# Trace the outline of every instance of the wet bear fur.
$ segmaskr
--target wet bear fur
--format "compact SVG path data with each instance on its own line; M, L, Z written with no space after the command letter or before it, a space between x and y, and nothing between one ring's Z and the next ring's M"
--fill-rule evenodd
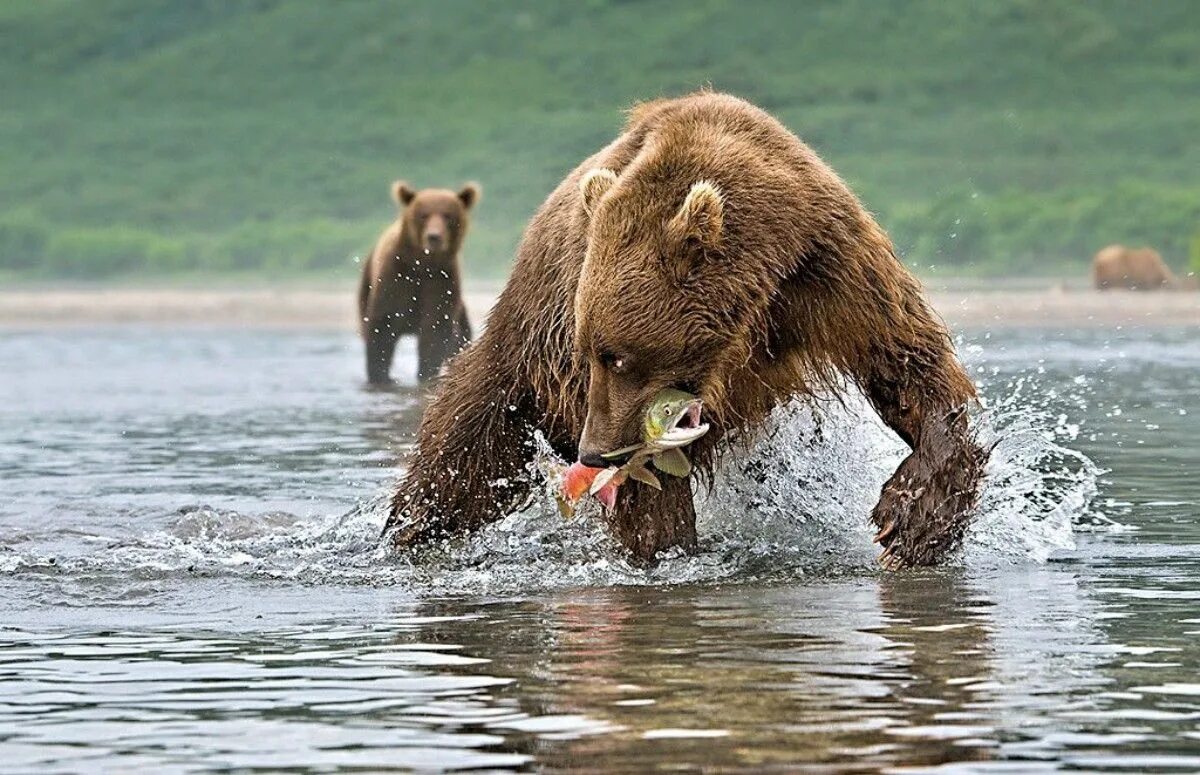
M622 134L571 172L542 205L525 232L512 275L492 312L487 330L449 368L423 418L415 449L394 495L387 532L398 548L474 530L509 513L529 498L533 432L541 431L560 455L595 463L597 454L639 441L639 420L650 395L670 385L701 395L712 430L689 450L703 481L732 443L757 429L774 406L854 383L912 451L884 487L872 514L886 567L936 563L959 543L977 500L986 457L969 427L968 413L976 389L955 356L948 331L924 301L919 284L900 262L887 235L829 166L769 114L733 96L704 92L634 107ZM616 507L605 516L612 533L636 559L649 560L666 548L696 546L693 478L663 477L663 491L633 483L621 487Z
M363 267L358 294L359 328L365 346L367 377L371 384L387 384L398 337L415 334L418 344L418 380L425 383L436 377L443 363L459 351L471 338L471 328L462 297L460 254L468 226L469 213L479 197L479 186L470 183L457 192L440 189L415 190L401 180L392 184L392 196L399 209L397 219L383 232Z

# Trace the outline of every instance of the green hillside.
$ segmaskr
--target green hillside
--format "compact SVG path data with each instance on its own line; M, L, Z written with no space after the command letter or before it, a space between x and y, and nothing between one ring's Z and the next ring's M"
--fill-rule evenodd
M347 272L393 212L386 190L396 176L426 187L479 179L485 191L467 253L469 275L503 275L525 221L563 174L618 131L621 108L637 99L683 92L704 84L744 96L775 113L841 171L881 219L914 267L976 273L1079 272L1096 248L1113 241L1153 244L1181 268L1200 225L1200 3L1015 0L988 3L902 2L555 2L436 2L224 0L13 0L0 4L0 67L4 85L0 124L0 271L11 276L86 277L255 272L281 277L314 272Z

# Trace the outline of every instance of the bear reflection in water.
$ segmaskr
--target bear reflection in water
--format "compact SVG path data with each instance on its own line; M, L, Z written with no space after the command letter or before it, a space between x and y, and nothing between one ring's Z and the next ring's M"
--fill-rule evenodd
M869 582L803 584L751 589L700 587L615 587L554 593L523 601L520 612L494 616L475 602L445 601L419 606L415 614L430 621L409 639L459 645L464 656L504 655L488 665L495 675L516 678L523 691L510 693L519 710L535 717L583 718L610 734L581 735L549 746L535 737L510 740L521 752L535 754L547 768L603 768L640 772L660 750L647 748L646 736L661 728L718 732L704 741L703 760L708 766L738 769L843 761L850 750L877 764L935 765L947 761L987 760L993 756L987 745L963 748L955 738L924 737L919 730L957 729L947 711L979 706L988 695L984 684L1006 678L1005 666L995 661L993 600L951 572L929 571L923 573L884 575ZM882 721L890 728L918 734L894 736L893 745L878 745ZM479 627L481 609L488 626Z
M912 451L887 483L872 514L886 567L935 563L959 543L977 500L986 457L967 422L976 391L953 351L948 331L924 301L919 284L898 260L886 234L837 175L807 146L766 113L728 94L704 93L647 103L633 109L624 133L573 171L544 203L525 233L512 276L493 310L486 332L451 363L424 415L413 455L394 496L388 527L398 548L467 531L502 517L528 497L532 433L540 430L559 454L586 463L638 441L643 410L659 389L675 388L701 396L711 431L690 449L702 483L733 437L755 431L776 405L853 381ZM649 560L664 549L696 545L692 478L667 478L661 491L643 485L625 486L605 520L634 558Z

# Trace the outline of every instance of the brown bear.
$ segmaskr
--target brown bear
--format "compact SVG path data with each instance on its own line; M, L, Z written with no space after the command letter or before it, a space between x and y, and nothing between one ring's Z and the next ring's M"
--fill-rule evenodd
M808 147L767 113L735 97L707 91L635 107L621 136L576 167L543 204L525 233L511 277L493 310L486 333L452 363L424 415L414 452L394 495L387 530L398 547L469 531L503 516L529 497L533 432L540 431L559 454L595 465L609 463L598 455L640 441L640 418L649 399L666 386L702 396L710 432L688 450L704 479L731 442L755 429L773 408L796 397L843 387L847 378L863 391L883 419L913 450L884 487L872 515L887 567L934 563L959 542L975 504L987 456L967 424L976 389L956 358L946 327L924 302L919 285L897 258L888 237L838 176ZM647 561L666 548L696 546L692 480L664 476L661 492L636 482L623 485L606 520L613 534L636 557Z
M1092 270L1094 286L1099 290L1115 289L1144 290L1174 289L1179 290L1189 289L1191 285L1177 278L1156 250L1146 247L1136 249L1114 244L1103 248L1094 256Z
M415 190L401 180L392 184L392 196L400 209L399 218L382 233L363 268L358 297L360 335L364 338L368 381L373 384L390 383L390 369L397 340L402 334L418 336L418 379L424 383L437 375L443 363L471 340L471 330L461 291L459 255L468 225L468 213L479 198L479 186L469 183L458 192L440 189Z

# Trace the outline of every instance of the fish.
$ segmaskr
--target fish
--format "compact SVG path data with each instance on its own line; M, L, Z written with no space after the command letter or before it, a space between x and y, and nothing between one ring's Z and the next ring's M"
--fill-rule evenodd
M560 484L559 505L565 516L570 516L579 500L586 494L591 494L607 508L611 510L615 505L617 489L626 478L617 476L618 469L614 467L606 468L590 467L576 461L560 471Z
M703 403L701 399L689 393L675 389L665 389L656 394L645 414L642 443L606 453L604 457L614 459L630 456L623 468L629 473L629 477L661 490L661 484L646 466L647 458L653 467L661 472L682 478L690 474L692 466L682 449L706 434L711 426L701 421Z
M710 425L701 422L703 402L698 397L680 390L668 389L659 392L647 410L644 425L644 440L647 447L658 451L681 448L691 444L707 433Z
M665 389L655 395L644 414L642 442L603 454L608 459L628 458L623 465L604 468L588 467L577 461L560 472L559 506L565 517L573 514L575 506L585 493L593 496L609 510L614 509L618 487L631 479L661 490L662 484L649 466L663 473L682 478L688 476L692 469L691 462L682 449L708 433L709 424L701 422L703 403L698 397L678 389Z

